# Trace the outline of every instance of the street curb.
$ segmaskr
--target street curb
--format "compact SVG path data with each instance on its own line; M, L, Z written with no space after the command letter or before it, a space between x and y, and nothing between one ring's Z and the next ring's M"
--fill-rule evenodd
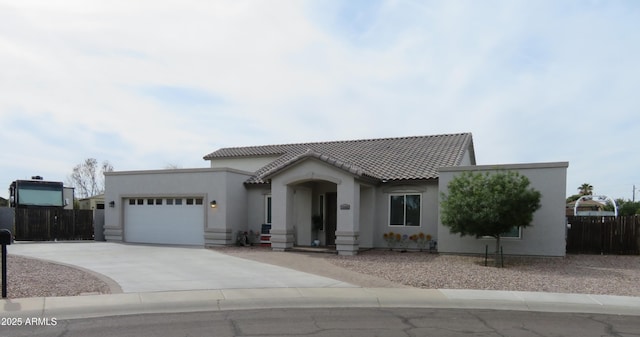
M265 309L286 308L427 308L511 310L548 312L589 313L640 316L640 297L503 291L453 290L449 289L387 288L265 288L263 289L236 289L180 291L95 295L68 297L50 297L11 299L0 300L0 317L75 319L140 314Z

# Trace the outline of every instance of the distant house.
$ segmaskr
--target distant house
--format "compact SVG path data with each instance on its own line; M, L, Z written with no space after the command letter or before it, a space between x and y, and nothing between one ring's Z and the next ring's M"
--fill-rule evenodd
M407 236L421 232L432 235L441 251L467 251L459 248L460 239L451 238L439 222L439 197L445 190L441 176L446 175L445 183L462 170L489 170L514 169L530 176L543 195L543 207L533 221L537 231L523 230L513 241L512 246L525 248L511 250L512 254L523 251L533 255L564 255L564 244L551 240L552 247L538 242L549 237L539 237L538 231L552 235L557 231L564 231L564 206L567 163L527 164L485 167L476 165L475 153L471 133L441 135L223 148L204 156L211 168L192 169L106 172L105 211L105 236L108 241L116 241L209 246L234 244L238 231L258 233L269 227L269 241L273 250L288 250L295 246L310 246L316 241L322 246L335 247L340 254L352 255L362 248L387 247L383 235L390 231Z
M607 196L584 195L575 201L568 203L566 212L567 216L571 216L575 215L580 216L618 216L615 200ZM608 204L612 206L613 210L605 210Z
M579 212L599 212L603 211L605 205L604 204L594 200L584 200L579 203L577 210ZM574 216L576 200L571 202L567 203L566 208L566 216Z
M104 193L90 197L86 198L78 199L78 205L79 209L91 210L96 209L103 209L105 208L104 199Z

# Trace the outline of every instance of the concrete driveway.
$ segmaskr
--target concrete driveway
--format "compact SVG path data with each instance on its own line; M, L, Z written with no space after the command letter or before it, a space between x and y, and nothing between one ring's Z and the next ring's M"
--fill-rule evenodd
M105 275L118 283L124 292L143 292L189 290L270 288L297 288L356 287L347 283L286 268L230 256L202 248L125 244L101 242L50 242L46 243L15 243L7 247L8 253L58 262L81 267Z

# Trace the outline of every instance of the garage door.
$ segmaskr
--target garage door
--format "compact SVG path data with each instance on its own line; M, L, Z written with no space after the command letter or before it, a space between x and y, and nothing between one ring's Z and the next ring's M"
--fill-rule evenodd
M204 245L204 220L205 210L202 197L149 197L147 198L132 198L125 200L124 205L124 238L125 242L191 245Z

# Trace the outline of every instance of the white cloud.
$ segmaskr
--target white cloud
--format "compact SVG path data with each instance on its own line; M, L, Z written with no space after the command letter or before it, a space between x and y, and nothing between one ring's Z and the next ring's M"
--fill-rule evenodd
M47 175L62 181L74 165L87 157L110 160L117 169L149 169L163 167L170 163L185 167L207 165L200 157L219 147L276 143L473 131L479 163L570 160L568 192L585 181L618 197L629 197L637 166L638 106L635 91L640 81L637 6L632 2L600 3L421 1L145 1L4 1L0 1L0 64L4 64L0 82L0 123L13 127L0 135L0 141L11 145L5 155L12 163L0 171L4 184L47 166ZM203 102L191 105L161 90L149 95L148 88L170 88ZM47 125L33 125L26 120L45 120Z

